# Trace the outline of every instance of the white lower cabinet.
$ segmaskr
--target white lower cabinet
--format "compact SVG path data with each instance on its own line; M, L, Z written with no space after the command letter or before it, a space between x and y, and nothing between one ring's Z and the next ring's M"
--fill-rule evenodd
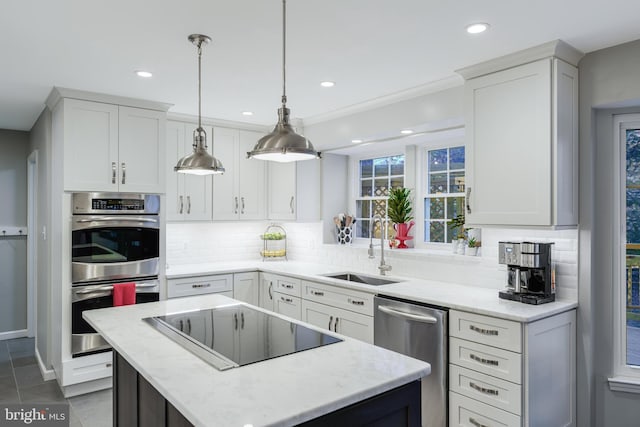
M297 320L301 320L302 313L301 308L301 298L285 294L278 292L274 292L273 296L274 300L274 307L273 311L280 314L293 318Z
M302 320L319 327L351 337L368 343L373 344L373 317L326 305L302 299Z
M233 297L233 274L224 274L222 275L196 276L183 278L171 279L167 279L167 297L172 298L189 296L213 293L221 293L226 296Z
M277 283L276 275L271 274L267 273L259 273L259 307L272 311L274 310L274 297L275 287Z
M474 427L491 426L576 426L575 405L575 310L570 311L525 324L503 319L451 310L449 318L450 351L449 356L449 425Z
M253 305L259 305L259 272L248 272L244 273L233 273L233 298Z

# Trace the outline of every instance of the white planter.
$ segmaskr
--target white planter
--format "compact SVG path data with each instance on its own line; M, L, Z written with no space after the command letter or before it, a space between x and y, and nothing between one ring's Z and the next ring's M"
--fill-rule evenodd
M466 250L466 255L472 256L476 256L477 255L478 247L467 247Z
M465 253L465 251L466 243L464 239L458 239L458 243L457 254L464 255Z

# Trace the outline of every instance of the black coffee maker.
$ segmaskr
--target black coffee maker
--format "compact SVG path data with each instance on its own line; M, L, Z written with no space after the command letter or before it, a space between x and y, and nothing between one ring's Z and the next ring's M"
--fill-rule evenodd
M499 298L517 301L529 304L540 304L555 301L555 273L551 258L551 250L553 243L517 242L499 242L499 264L507 264L507 286L505 290L499 292Z

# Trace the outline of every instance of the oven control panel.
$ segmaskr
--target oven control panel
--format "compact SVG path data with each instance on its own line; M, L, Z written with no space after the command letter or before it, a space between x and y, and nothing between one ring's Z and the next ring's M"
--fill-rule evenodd
M115 214L119 213L128 214L159 214L160 205L160 200L159 195L151 194L109 193L73 193L72 200L73 214L98 214L102 213Z

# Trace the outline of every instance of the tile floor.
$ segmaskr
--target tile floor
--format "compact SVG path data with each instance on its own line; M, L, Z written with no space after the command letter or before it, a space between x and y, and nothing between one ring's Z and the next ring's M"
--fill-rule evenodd
M59 388L56 380L44 381L40 373L35 356L35 342L33 338L20 338L10 340L0 341L0 408L3 404L24 403L69 403L70 421L70 427L105 427L112 426L112 393L111 389L65 399Z

